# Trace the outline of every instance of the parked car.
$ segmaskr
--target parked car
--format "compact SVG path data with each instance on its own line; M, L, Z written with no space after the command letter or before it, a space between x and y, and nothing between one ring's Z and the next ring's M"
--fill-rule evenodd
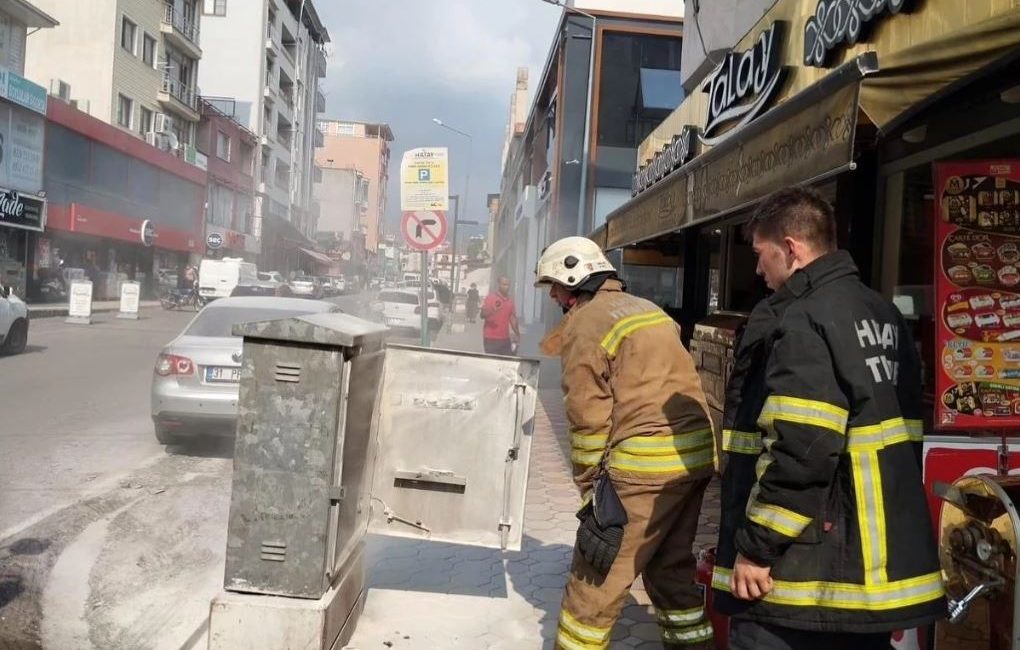
M385 290L379 293L373 308L381 314L383 323L389 327L395 329L411 330L421 333L421 319L420 294L413 291L399 290ZM427 302L427 315L430 331L437 332L442 328L443 321L439 303L432 298Z
M287 284L282 274L277 271L270 271L268 272L260 272L257 274L260 281L267 282L273 282L279 285Z
M0 286L0 355L10 355L22 353L27 345L29 324L28 317L28 312L26 304L6 286Z
M292 292L295 297L304 297L316 299L323 297L323 290L321 285L315 277L309 276L296 276L289 284Z
M252 284L258 281L257 268L255 264L245 261L241 258L224 258L219 260L211 259L202 260L199 267L199 294L206 299L215 299L229 297L234 289L239 284Z
M323 276L316 278L322 288L323 296L328 297L332 297L338 295L339 293L334 285L332 278Z
M156 361L151 388L151 415L157 440L164 444L172 444L207 435L233 435L236 422L243 339L231 335L233 326L240 323L287 318L306 314L338 312L340 308L330 303L289 298L265 297L229 297L210 303L184 329L181 334L163 348Z

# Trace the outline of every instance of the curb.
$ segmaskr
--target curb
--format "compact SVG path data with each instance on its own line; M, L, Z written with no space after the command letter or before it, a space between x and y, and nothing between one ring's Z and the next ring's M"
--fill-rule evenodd
M38 308L29 308L28 313L29 321L48 318L59 317L68 317L69 307L62 305L60 306ZM94 307L91 314L108 313L119 313L119 306L113 306L109 307ZM158 307L158 305L140 305L139 312Z

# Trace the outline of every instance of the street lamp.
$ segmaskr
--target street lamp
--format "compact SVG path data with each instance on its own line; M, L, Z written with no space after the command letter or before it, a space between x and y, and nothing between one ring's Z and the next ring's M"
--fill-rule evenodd
M563 0L542 0L542 2L560 7L565 11L574 13L588 18L592 21L587 89L586 106L581 167L581 183L577 220L577 235L585 236L585 218L587 210L587 190L589 170L592 110L595 69L596 37L598 19L595 15L565 4Z
M470 205L470 176L473 153L473 136L447 124L438 118L433 117L432 121L438 126L468 139L469 147L468 157L467 161L464 198L468 210ZM453 268L451 272L451 289L454 296L456 296L459 282L459 264L457 256L457 249L458 223L469 223L464 221L459 221L459 199L458 201L458 209L453 218L452 237Z

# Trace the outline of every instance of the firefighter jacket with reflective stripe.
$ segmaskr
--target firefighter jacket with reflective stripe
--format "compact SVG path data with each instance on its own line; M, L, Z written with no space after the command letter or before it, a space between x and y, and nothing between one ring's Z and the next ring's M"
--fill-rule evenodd
M561 356L566 413L569 422L575 482L585 492L608 446L607 467L614 481L645 484L661 484L710 476L713 470L715 445L708 408L693 361L681 342L679 325L653 303L625 293L619 280L608 279L590 301L575 305L543 342L543 351Z
M876 632L914 627L944 616L945 606L936 547L922 483L920 456L922 435L920 361L902 316L891 303L863 285L850 255L841 251L822 257L794 275L782 289L754 309L737 348L724 413L723 449L727 457L722 484L722 518L713 587L717 592L716 606L725 613L785 627L825 631ZM735 599L730 592L730 578L737 553L771 568L774 589L762 600L751 602Z

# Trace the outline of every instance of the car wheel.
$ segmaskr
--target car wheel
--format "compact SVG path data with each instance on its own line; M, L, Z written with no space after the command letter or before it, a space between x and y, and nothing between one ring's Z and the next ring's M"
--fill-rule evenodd
M155 436L158 442L165 445L170 445L179 444L181 441L180 437L167 431L166 428L157 423L154 423L154 430Z
M0 354L7 355L12 355L22 353L27 345L28 325L26 320L22 319L17 319L11 326L0 350Z

